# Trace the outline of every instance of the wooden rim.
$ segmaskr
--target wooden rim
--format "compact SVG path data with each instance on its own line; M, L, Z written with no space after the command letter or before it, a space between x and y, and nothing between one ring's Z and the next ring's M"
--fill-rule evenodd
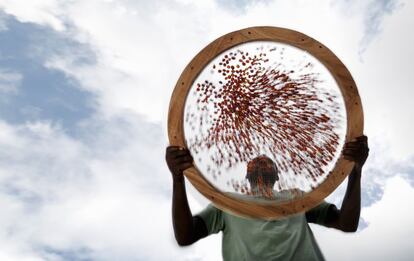
M212 42L198 53L185 68L177 82L170 101L168 119L168 133L170 144L178 146L186 146L184 134L183 118L186 99L193 83L201 71L219 54L237 45L253 41L270 41L282 43L294 46L311 54L325 66L334 78L339 87L343 97L347 114L347 125L345 143L363 134L363 112L361 102L356 85L350 73L343 63L337 58L335 54L322 44L309 36L296 31L284 28L264 26L247 28L229 33L220 37ZM196 166L187 169L184 174L196 189L219 208L223 210L240 216L267 219L272 219L307 211L317 205L325 198L336 189L350 172L354 164L340 156L332 171L328 174L326 179L315 189L300 198L281 203L261 203L236 199L220 191L208 182L199 171Z

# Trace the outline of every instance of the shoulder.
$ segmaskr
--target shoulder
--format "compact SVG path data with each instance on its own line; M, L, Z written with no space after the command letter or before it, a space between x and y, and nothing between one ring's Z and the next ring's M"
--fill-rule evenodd
M320 204L306 212L306 216L307 222L312 223L320 224L323 225L329 220L332 215L336 213L337 209L335 205L327 202L323 200Z
M217 233L222 230L224 229L224 222L223 211L216 207L212 204L209 204L209 205L196 215L196 217L200 217L201 219L204 223L207 229L208 233L208 234Z

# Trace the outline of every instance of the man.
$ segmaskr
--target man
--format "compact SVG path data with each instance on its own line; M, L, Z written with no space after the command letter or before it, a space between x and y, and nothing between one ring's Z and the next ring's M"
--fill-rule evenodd
M250 195L256 198L264 198L276 200L285 200L294 198L303 195L303 191L299 189L295 188L296 189L283 190L276 193L273 188L274 188L275 182L279 180L278 169L274 161L265 155L261 155L251 160L247 165L247 171L246 178L249 182L251 188L249 192Z
M190 245L202 238L214 233L223 232L222 253L224 260L325 260L307 223L315 223L346 232L353 232L357 230L360 213L360 183L362 168L368 156L369 151L366 136L360 136L353 142L346 143L343 152L344 158L355 162L355 166L349 176L347 189L340 209L338 210L335 205L324 202L307 212L272 221L256 219L241 218L217 209L211 204L198 215L193 216L189 207L186 194L183 171L192 166L193 159L188 150L175 146L168 146L166 152L166 160L173 177L173 223L176 240L180 246ZM270 182L274 182L275 178L271 178Z

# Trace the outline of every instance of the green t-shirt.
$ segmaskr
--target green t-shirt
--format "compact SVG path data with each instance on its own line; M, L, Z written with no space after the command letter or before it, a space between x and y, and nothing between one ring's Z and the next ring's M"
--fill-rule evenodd
M222 250L222 255L224 260L296 260L305 261L318 260L324 260L324 257L317 244L306 219L305 213L297 214L281 219L271 221L267 220L243 218L224 212L210 204L203 211L198 214L204 221L209 235L223 231ZM321 204L311 210L316 218L316 223L322 224L326 217L328 209L331 204L324 201Z

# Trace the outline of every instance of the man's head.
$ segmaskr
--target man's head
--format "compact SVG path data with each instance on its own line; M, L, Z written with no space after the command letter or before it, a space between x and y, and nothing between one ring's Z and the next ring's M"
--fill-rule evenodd
M247 167L247 173L246 178L248 179L251 186L253 188L257 187L272 188L277 180L279 180L277 167L273 160L266 156L262 155L255 158L248 162Z

